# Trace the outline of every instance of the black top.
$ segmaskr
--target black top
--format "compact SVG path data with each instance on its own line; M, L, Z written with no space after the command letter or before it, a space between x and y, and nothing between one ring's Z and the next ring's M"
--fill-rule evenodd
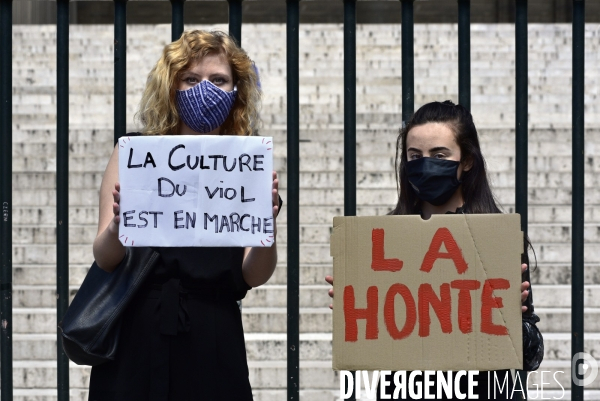
M250 288L243 279L241 267L243 261L244 247L165 247L163 248L153 248L160 254L162 262L157 265L149 280L152 284L163 284L170 279L175 278L180 280L182 286L191 290L200 289L207 287L220 289L231 293L232 297L236 299L243 299Z
M250 287L243 281L242 268L244 248L154 248L161 255L161 259L142 290L136 296L123 315L117 355L114 361L92 368L89 401L141 401L252 400L240 310L236 300L243 298Z

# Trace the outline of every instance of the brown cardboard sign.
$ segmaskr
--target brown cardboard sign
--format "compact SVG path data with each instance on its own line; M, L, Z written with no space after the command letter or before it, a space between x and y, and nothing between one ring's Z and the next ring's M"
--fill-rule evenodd
M331 243L331 254L334 259L333 370L489 370L522 368L522 325L520 293L521 275L520 269L523 240L519 214L499 214L461 215L433 215L428 221L417 216L335 217Z

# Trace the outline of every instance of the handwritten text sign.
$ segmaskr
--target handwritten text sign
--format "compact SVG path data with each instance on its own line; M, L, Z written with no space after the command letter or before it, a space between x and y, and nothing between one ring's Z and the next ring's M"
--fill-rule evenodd
M426 221L417 216L335 217L330 250L334 259L334 293L333 368L341 370L486 370L522 368L522 335L520 290L521 276L520 270L523 241L519 215L435 215Z
M142 136L122 137L119 141L119 177L121 189L119 238L125 246L271 246L273 239L272 197L273 143L271 137L205 136Z

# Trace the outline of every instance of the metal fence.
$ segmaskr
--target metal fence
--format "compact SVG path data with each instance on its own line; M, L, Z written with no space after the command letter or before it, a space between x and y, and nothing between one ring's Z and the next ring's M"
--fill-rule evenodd
M299 42L300 0L286 0L287 8L287 217L288 224L287 345L287 400L298 400L300 387L299 368L299 226ZM12 13L13 0L0 0L0 201L3 215L0 220L1 252L0 292L1 336L1 401L13 400L12 315ZM584 351L584 305L583 301L584 273L584 21L585 0L573 0L572 167L572 355ZM57 208L56 217L57 239L57 320L61 321L68 306L68 234L69 58L69 0L56 0L57 14ZM522 231L527 232L528 89L527 37L528 9L527 0L515 0L516 83L516 200L516 212L521 214ZM344 5L344 215L356 215L356 0L342 0ZM127 0L113 0L115 10L114 31L114 141L126 133L126 64ZM402 7L402 121L406 122L414 112L414 0L401 0ZM459 103L470 109L471 102L470 49L470 0L457 0L459 39ZM57 332L57 364L58 370L57 397L59 401L69 401L69 362L64 352ZM242 0L229 0L229 31L241 44L242 38ZM172 5L172 40L177 39L183 31L184 0L170 0ZM572 383L572 400L583 400L583 387ZM572 369L579 373L580 359Z

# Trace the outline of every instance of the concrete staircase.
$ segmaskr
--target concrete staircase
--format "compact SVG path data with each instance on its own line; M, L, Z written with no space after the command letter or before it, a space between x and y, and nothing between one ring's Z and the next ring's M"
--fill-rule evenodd
M56 112L56 43L54 26L14 26L13 35L13 151L14 381L16 401L54 400L56 383L56 327L55 298L56 240L55 230ZM332 272L332 260L329 255L329 236L333 216L343 214L343 33L340 25L303 25L300 32L301 166L300 375L302 400L332 401L338 398L339 376L331 368L331 315L324 276ZM545 337L546 355L540 370L546 371L544 397L562 397L562 389L549 377L555 373L566 392L562 399L570 398L570 314L571 162L570 129L571 25L531 25L529 38L530 120L529 149L529 234L535 248L538 267L532 274L536 311L542 319L539 325ZM70 45L70 283L73 296L92 261L91 244L96 233L98 189L112 147L113 79L113 26L72 26ZM397 132L401 122L400 25L362 25L357 28L357 195L359 215L379 215L387 213L396 202L393 162ZM472 30L472 107L497 198L507 212L514 211L514 29L508 25L473 25ZM279 266L269 283L249 292L242 305L251 383L257 401L278 401L286 398L286 258L287 228L285 208L279 219ZM598 176L600 161L595 151L600 145L598 25L587 24L586 31L586 106L585 351L600 360L600 198ZM260 69L264 93L262 134L275 137L275 165L281 177L282 197L286 200L286 104L285 25L269 24L243 26L243 44ZM432 100L457 99L457 26L439 24L415 26L415 107ZM128 120L131 131L136 129L133 117L146 76L170 35L170 26L129 26L128 31ZM71 365L71 400L87 400L89 368ZM586 390L586 399L600 400L600 378Z

